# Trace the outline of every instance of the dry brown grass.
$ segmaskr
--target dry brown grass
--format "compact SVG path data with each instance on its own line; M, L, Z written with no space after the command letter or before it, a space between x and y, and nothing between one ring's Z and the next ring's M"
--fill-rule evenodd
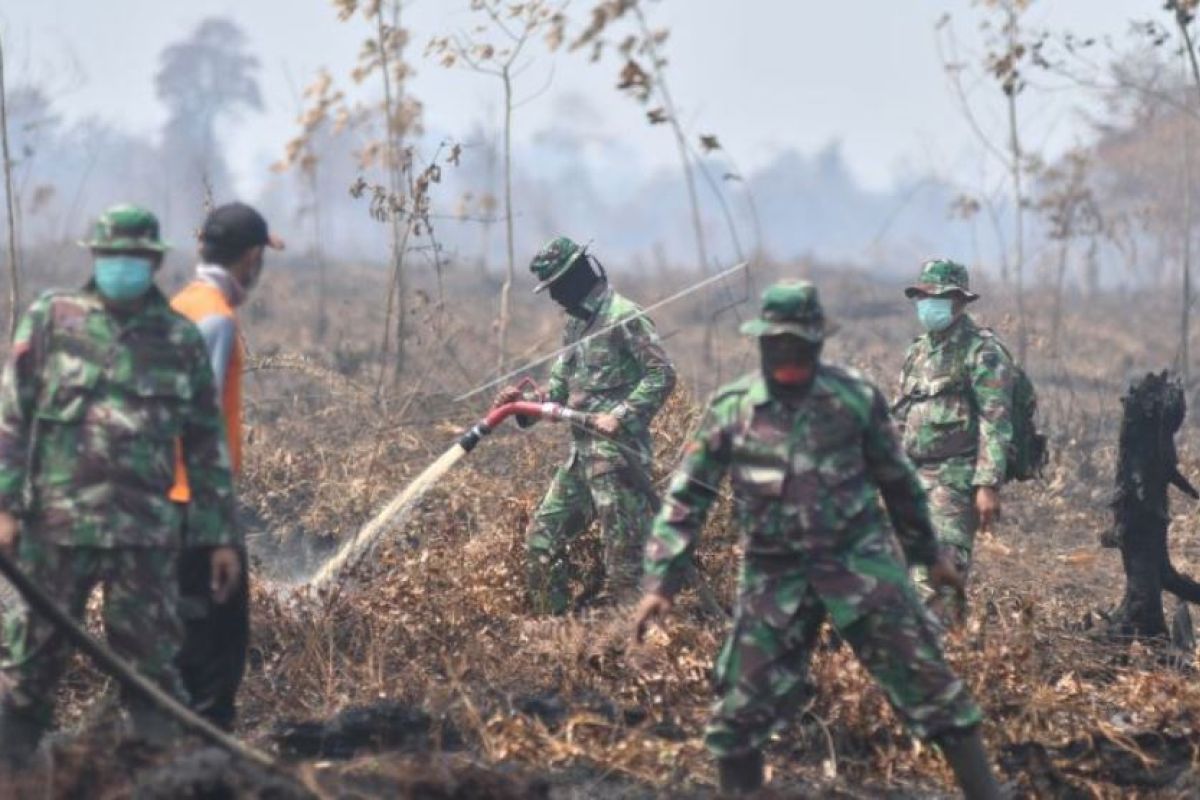
M623 775L622 791L702 791L715 777L699 740L711 695L707 670L725 632L722 623L702 617L694 597L686 596L676 616L642 648L631 647L619 609L556 621L532 621L523 615L522 532L564 446L562 431L544 425L527 434L504 430L487 441L420 504L357 583L312 609L259 588L256 631L265 666L250 677L245 697L249 732L279 715L279 697L288 697L289 714L321 716L346 705L387 697L418 704L466 734L473 751L489 763L515 761L549 774ZM1113 469L1117 396L1130 369L1159 367L1154 354L1169 352L1169 332L1097 325L1087 313L1072 314L1056 348L1036 325L1032 364L1055 435L1056 457L1044 482L1008 491L1007 519L996 537L981 543L970 624L949 642L949 655L988 712L985 734L1009 778L1032 794L1111 797L1187 795L1190 769L1171 786L1152 788L1156 758L1169 767L1185 757L1143 735L1162 732L1200 746L1192 721L1200 706L1193 675L1163 664L1157 650L1108 642L1083 626L1119 597L1119 558L1096 545L1110 518L1105 503ZM275 421L269 427L274 449L252 447L248 499L267 513L285 493L288 524L345 535L446 445L475 413L439 403L437 391L391 418L340 402L330 421L321 415ZM943 760L907 736L845 647L819 652L811 669L818 691L807 713L778 736L771 750L776 785L869 795L886 786L923 795L951 787ZM911 326L892 289L844 276L825 282L830 304L847 324L829 348L831 358L862 368L888 388ZM732 598L737 551L725 501L711 520L699 558L704 572L725 602ZM682 392L658 420L659 480L665 476L698 411ZM658 320L673 352L691 353L699 340L696 322L675 308ZM1173 534L1181 563L1196 562L1194 512L1183 508ZM740 341L727 339L725 378L753 363L753 353ZM594 545L584 540L579 547L583 573L596 567ZM529 342L549 338L541 329L524 331ZM554 714L529 699L554 698ZM1003 327L1005 320L984 308L983 319Z
M254 655L243 693L241 733L262 741L280 719L323 717L348 706L395 699L428 710L440 727L462 733L468 748L453 763L516 764L555 778L563 796L632 796L709 791L715 772L699 741L711 696L708 671L726 628L705 616L689 592L668 625L641 647L631 647L620 608L552 621L530 620L523 611L523 530L566 446L564 430L544 424L524 434L508 428L495 434L430 492L348 584L320 598L301 598L287 587L336 542L351 534L481 413L487 397L458 405L448 402L492 361L483 293L450 281L459 304L442 312L431 302L409 374L377 397L371 357L380 317L369 273L351 271L328 342L312 342L302 320L312 301L301 275L273 273L247 316L249 340L261 367L249 380L250 442L242 488L260 561L254 597ZM1111 518L1105 505L1114 467L1118 395L1130 371L1161 368L1174 352L1169 327L1122 321L1104 301L1070 312L1061 342L1047 342L1045 327L1035 324L1031 364L1054 435L1055 458L1044 481L1006 491L1006 517L996 536L980 544L969 625L948 643L949 653L989 715L984 732L1005 774L1030 795L1083 797L1190 796L1197 790L1192 768L1154 788L1156 770L1190 764L1199 745L1200 694L1194 672L1164 663L1158 650L1097 637L1100 610L1119 599L1120 558L1096 544ZM811 671L817 692L807 712L777 736L770 748L774 784L824 794L875 796L885 788L927 797L952 786L942 759L907 736L845 647L819 651ZM828 358L864 369L888 389L913 326L896 290L848 274L821 274L828 303L845 327L828 346ZM699 556L703 572L724 602L733 596L737 550L725 500L711 521ZM694 360L706 321L679 306L657 316L689 386L712 376ZM658 480L664 479L697 415L695 400L682 390L657 422ZM554 313L519 297L513 342L533 354L557 343ZM1179 505L1172 530L1177 565L1200 571L1196 509ZM755 364L750 346L734 337L729 315L721 320L725 379ZM384 754L330 769L344 775L390 774L410 760ZM585 537L577 546L577 586L598 566L595 539ZM648 278L624 286L642 301L668 293ZM1185 475L1199 467L1188 427L1181 438ZM76 675L67 688L77 705L96 685ZM1004 327L999 297L980 306L984 320ZM1146 308L1168 310L1168 299L1147 297Z

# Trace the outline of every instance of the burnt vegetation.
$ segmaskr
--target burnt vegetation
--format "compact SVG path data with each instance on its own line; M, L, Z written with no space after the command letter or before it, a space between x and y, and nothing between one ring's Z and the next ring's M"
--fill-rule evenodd
M480 29L437 33L427 53L439 62L498 76L509 118L495 134L504 146L421 138L423 105L407 91L412 55L400 2L336 0L341 20L363 30L361 58L351 75L319 74L299 96L300 126L275 168L297 180L313 242L274 260L242 315L248 353L246 465L239 484L253 566L251 654L236 734L281 759L277 775L204 747L165 752L114 740L110 682L80 658L61 688L59 733L27 781L0 787L15 796L258 797L712 797L716 775L699 739L712 697L709 669L727 626L710 601L687 589L669 622L635 647L623 608L584 609L561 619L531 619L524 598L524 529L566 448L563 428L500 429L428 491L342 581L314 594L304 584L326 559L486 411L486 394L455 400L507 368L558 347L562 323L553 308L523 291L512 227L521 224L510 171L514 78L540 57L591 57L677 145L688 218L699 218L695 179L708 177L725 204L753 198L715 133L689 131L669 89L668 34L655 26L655 4L624 0L594 3L573 25L561 3L472 3ZM1029 2L984 2L995 23L989 52L972 62L946 39L946 65L962 93L970 63L982 64L1004 125L981 134L1004 182L998 192L962 186L951 212L997 234L1001 256L976 271L980 321L1021 347L1052 442L1044 478L1005 489L1005 520L978 544L968 620L946 641L950 660L985 709L984 733L1004 778L1025 795L1051 797L1187 797L1199 794L1200 688L1187 602L1199 600L1200 504L1167 502L1170 485L1195 498L1188 476L1200 474L1189 369L1192 167L1196 87L1153 67L1191 52L1192 3L1173 2L1161 22L1136 26L1125 49L1100 56L1098 39L1031 32L1021 23ZM734 333L745 302L775 278L814 278L842 329L824 353L891 390L914 324L897 282L837 262L757 256L749 272L653 314L682 383L655 423L655 485L662 488L700 412L700 400L718 384L758 366L758 354ZM847 649L831 641L812 662L812 698L767 748L773 786L786 793L839 797L940 796L953 784L944 760L908 735ZM165 55L158 87L172 112L166 153L125 141L137 165L186 152L188 213L231 191L212 126L261 104L244 40L213 23ZM1092 144L1053 160L1030 152L1022 105L1050 79L1101 96L1110 111ZM716 271L705 229L695 223L682 266L605 259L620 291L648 305ZM733 603L738 549L728 496L721 497L697 556L703 585L725 610ZM60 238L25 242L19 257L25 292L78 283L87 263ZM386 233L376 264L339 260L321 244L338 217L329 207L334 195ZM451 198L442 179L475 159L504 161L500 185ZM180 73L212 53L208 43L242 66L237 78L208 93ZM60 206L29 161L14 155L29 220ZM572 543L573 591L582 599L594 584L601 553L593 536ZM482 226L482 256L443 246L448 216ZM49 124L47 95L26 90L14 106L26 125ZM503 271L489 269L487 238L490 224L505 225ZM20 128L29 152L63 144L34 126ZM163 274L164 289L178 288L191 266L176 255ZM373 104L349 101L348 87L372 85ZM329 176L348 164L355 180L333 185ZM1034 247L1038 218L1048 246Z

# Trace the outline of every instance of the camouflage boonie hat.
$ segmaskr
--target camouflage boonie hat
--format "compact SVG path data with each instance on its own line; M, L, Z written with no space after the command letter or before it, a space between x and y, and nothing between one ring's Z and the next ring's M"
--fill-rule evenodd
M809 281L790 280L776 283L765 291L762 298L762 309L760 318L745 322L740 329L743 334L758 337L791 334L813 342L820 342L837 330L837 326L826 319L816 286Z
M101 214L94 225L92 238L78 243L82 246L101 251L140 251L158 253L165 253L170 245L160 239L159 224L155 215L146 209L130 204L120 204L111 207Z
M586 253L587 245L581 246L568 237L560 236L550 241L539 250L530 263L530 270L539 281L538 285L534 288L534 293L541 293L561 277L578 257Z
M938 259L925 262L917 283L906 288L905 293L906 297L912 298L920 294L935 296L957 293L969 301L977 300L979 295L970 291L968 269L963 265L947 259Z

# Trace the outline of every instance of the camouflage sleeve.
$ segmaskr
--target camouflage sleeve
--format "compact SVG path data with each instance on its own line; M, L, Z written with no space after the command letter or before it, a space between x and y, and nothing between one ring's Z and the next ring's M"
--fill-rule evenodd
M872 387L871 409L864 442L864 457L869 473L879 488L895 532L910 563L928 565L936 560L938 550L936 537L929 514L927 495L911 462L904 452L900 438L894 426L885 400L880 392Z
M202 342L197 334L189 357L192 389L191 407L186 415L181 440L183 457L192 493L188 519L188 545L207 546L238 545L242 544L242 532L236 518L231 468L223 419L219 409L213 374Z
M566 378L569 360L572 356L572 352L568 351L557 358L550 371L545 400L564 405L568 399L569 389Z
M895 400L889 411L898 430L902 435L912 400L904 394L904 388L911 370L912 370L915 358L917 343L913 342L906 350L903 363L900 371L898 384L896 388Z
M643 590L673 597L681 587L709 509L716 497L718 488L729 466L730 446L727 428L719 407L715 403L710 406L703 422L686 447L682 461L671 481L661 511L655 520L645 548Z
M51 300L48 296L44 296L33 304L19 323L0 381L0 511L18 514L22 511L22 500L27 468L29 438L37 398L40 366L44 359L45 335Z
M653 324L648 318L642 316L624 323L629 353L642 367L642 378L623 402L630 412L637 417L648 422L664 404L675 387L676 379L675 369L664 349Z
M998 343L988 340L980 347L971 366L970 374L972 398L979 417L979 437L973 484L977 486L999 486L1006 479L1008 452L1013 438L1012 413L1013 370L1010 359Z

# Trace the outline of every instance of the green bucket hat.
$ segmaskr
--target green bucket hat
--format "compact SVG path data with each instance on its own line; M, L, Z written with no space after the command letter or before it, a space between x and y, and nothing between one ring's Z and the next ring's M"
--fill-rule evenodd
M152 212L131 204L120 204L111 207L101 214L94 225L92 238L78 243L82 246L101 251L138 251L158 253L165 253L171 246L160 239L159 221Z
M837 330L837 325L826 319L816 286L809 281L799 280L789 280L779 282L769 287L762 295L762 309L760 318L745 322L740 329L743 334L757 337L792 334L812 342L820 342Z
M550 241L539 250L530 263L530 270L539 282L534 289L534 293L542 292L564 275L575 259L585 254L587 250L587 245L581 246L568 237L560 236Z
M920 294L935 296L950 294L959 294L969 302L977 300L979 295L970 291L968 269L963 265L947 259L937 259L925 262L917 283L904 289L906 297L912 298Z

